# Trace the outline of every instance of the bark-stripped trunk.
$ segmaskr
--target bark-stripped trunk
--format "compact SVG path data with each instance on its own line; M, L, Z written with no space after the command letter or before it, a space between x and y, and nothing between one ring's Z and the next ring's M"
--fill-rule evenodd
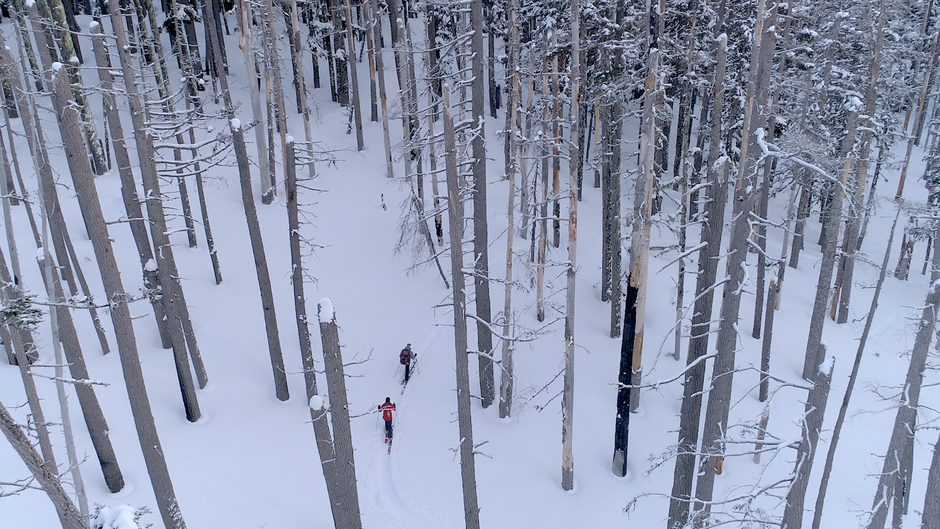
M631 381L630 412L636 411L640 396L638 386L642 379L642 358L644 337L647 284L647 274L649 262L649 242L651 230L653 191L656 176L654 167L655 163L654 158L658 134L655 113L656 100L659 95L659 86L658 75L660 57L659 50L652 48L649 53L645 85L640 143L640 170L636 183L630 255L630 269L628 289L628 296L634 297L635 307L628 307L628 314L635 319L624 324L624 328L631 327L634 334L631 341L624 339L629 343L627 352L631 357Z
M566 308L564 332L565 352L562 409L562 489L572 491L574 484L573 436L575 337L575 284L577 264L577 235L578 167L580 156L578 141L579 128L578 115L580 104L580 17L578 0L571 0L571 66L570 77L572 94L571 105L571 120L569 162L569 179L568 260L566 274ZM511 236L512 230L507 232Z
M507 114L507 151L514 155L506 159L509 188L507 215L506 274L504 290L503 329L503 341L501 355L499 417L505 418L511 415L512 410L514 369L513 364L513 355L514 343L510 340L513 320L511 300L512 288L513 247L515 219L514 212L515 208L516 180L517 166L515 162L516 145L515 136L516 115L518 108L519 75L516 66L518 60L519 42L519 29L515 26L519 9L519 0L509 0L508 23L510 38L510 45L507 50L508 56L507 70L510 76L509 107Z
M386 170L388 178L394 178L392 154L390 141L389 122L387 104L387 94L386 90L383 51L380 45L382 41L381 28L381 20L379 13L377 0L370 0L368 12L372 14L372 23L373 45L375 48L375 61L376 75L378 83L380 103L382 115L383 139L385 156ZM436 183L436 174L434 177Z
M472 427L467 339L466 285L464 277L462 243L462 206L458 184L457 152L450 98L450 86L443 86L444 139L448 194L448 213L454 317L458 414L459 446L465 519L465 528L470 529L480 529L479 510L476 487L473 435Z
M253 118L255 122L255 141L258 153L257 157L262 181L272 173L268 161L268 145L265 133L265 122L261 104L260 90L256 80L257 66L255 60L253 24L253 16L251 10L251 3L247 0L239 0L239 46L243 53L246 63L246 68L249 79L248 85Z

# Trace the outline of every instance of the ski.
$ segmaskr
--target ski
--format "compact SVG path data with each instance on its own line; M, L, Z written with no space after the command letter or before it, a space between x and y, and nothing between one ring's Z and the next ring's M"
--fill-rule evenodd
M391 452L392 443L392 439L388 439L388 448L387 453L390 454Z

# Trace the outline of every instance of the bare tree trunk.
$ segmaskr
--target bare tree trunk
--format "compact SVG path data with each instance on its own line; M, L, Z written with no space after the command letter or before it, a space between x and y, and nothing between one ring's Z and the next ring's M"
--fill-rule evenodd
M243 53L246 63L247 74L249 78L248 84L253 118L256 124L254 128L256 145L258 152L258 161L262 182L272 173L268 161L268 145L265 133L264 118L258 84L255 81L257 66L255 60L254 43L251 4L248 0L239 0L239 46Z
M796 463L794 472L795 476L787 495L782 520L781 529L801 529L803 524L804 501L815 456L826 408L835 359L833 358L816 368L814 384L807 399L802 424L802 437L797 450ZM825 358L826 346L821 343L818 358ZM828 367L828 371L823 370Z
M144 287L148 292L153 311L164 348L170 348L170 335L162 298L157 294L161 289L160 278L156 269L150 265L153 255L126 145L124 132L117 109L116 99L113 90L114 84L110 60L104 39L103 29L100 23L96 23L90 28L93 35L93 48L98 68L97 70L103 91L104 107L107 122L113 141L115 158L121 183L121 192L130 228L137 248L143 276Z
M715 286L727 198L727 186L728 160L724 159L719 163L721 143L721 120L724 102L724 80L726 65L727 35L715 40L717 59L712 97L712 119L707 167L709 181L706 222L701 232L701 239L706 245L699 253L694 306L693 310L680 415L678 442L668 521L669 529L683 526L688 522L693 482L696 472L696 457L699 438L699 427L706 366L703 358L707 352L710 332Z
M72 501L63 487L55 469L45 465L42 459L33 447L29 439L15 422L5 406L0 401L0 428L22 460L47 494L54 505L63 529L86 529L87 525L78 509Z
M201 415L187 356L187 338L183 334L184 322L188 315L183 309L185 301L168 232L163 205L163 197L160 187L152 135L144 122L143 107L136 87L136 76L129 54L125 30L122 19L115 13L112 17L112 29L117 39L117 49L123 72L125 88L130 109L139 160L140 171L145 193L148 220L151 227L150 232L162 289L161 293L173 350L175 363L187 419L195 423ZM204 366L193 336L189 344L189 352L201 386L205 387L207 380Z
M936 529L940 528L940 438L934 446L932 461L929 468L922 519L920 529Z
M350 0L346 0L347 36L349 55L349 59L348 63L351 83L350 89L352 92L351 99L357 143L357 150L360 151L364 150L364 145L358 76L358 71L352 27L353 13L350 4Z
M394 176L388 117L387 98L383 52L380 43L382 42L381 25L377 0L370 0L370 8L366 11L372 13L372 19L373 45L375 48L375 62L376 72L379 88L379 95L382 114L383 137L385 152L386 171L388 178L393 178Z
M895 199L901 198L903 191L914 144L917 138L916 132L920 127L920 122L921 116L927 103L928 94L933 66L937 59L938 52L940 52L938 37L940 37L940 33L935 33L931 41L931 50L928 62L924 70L923 81L919 99L919 103L917 108L911 136L909 138L905 158L899 178L898 187L895 195ZM907 132L906 127L904 132Z
M219 79L233 140L237 160L242 197L261 297L263 314L268 345L275 382L276 397L283 402L289 398L289 392L279 338L273 294L268 270L259 221L251 187L250 165L244 139L244 129L236 118L220 51L217 46L212 46L215 62L216 73ZM220 37L218 28L208 34L210 44L218 41ZM210 0L205 5L214 19L214 5Z
M146 391L137 349L136 340L125 293L95 186L94 177L86 157L75 155L81 152L78 117L68 102L68 80L62 71L54 78L53 102L63 141L72 155L67 157L70 172L86 228L90 236L106 295L108 300L123 371L139 439L157 502L163 521L167 528L181 529L185 527L163 454ZM118 17L116 2L111 4L112 17Z
M314 430L317 448L323 472L335 527L339 529L345 527L346 515L344 492L341 484L337 477L338 467L333 440L322 397L318 394L315 363L308 322L304 284L304 271L302 259L296 171L293 142L288 144L286 164L287 170L287 178L285 191L287 206L295 313L307 398Z
M848 407L857 379L863 352L870 332L881 291L887 271L889 258L897 221L902 209L898 208L897 213L889 237L879 277L877 281L870 308L867 316L845 392L832 433L815 505L812 529L820 529L825 499L833 464L835 452L838 445L839 438L847 413Z
M357 488L355 465L343 364L335 314L330 300L324 298L318 306L319 323L324 361L324 366L330 400L330 415L333 428L336 469L337 488L341 504L342 525L337 523L337 529L358 529L362 527Z
M577 265L577 235L578 167L580 156L578 141L578 113L580 106L580 17L578 0L571 0L571 68L570 77L572 94L571 103L571 123L569 161L569 180L568 261L566 273L566 308L564 332L565 344L565 353L562 407L562 489L572 491L574 484L573 438L575 337L575 284ZM512 229L507 233L512 236Z
M759 385L759 401L764 402L767 400L769 391L769 375L772 337L777 291L775 280L771 280L768 287L764 330L761 353L761 364L760 371L761 375Z
M477 319L477 344L479 363L480 393L482 406L486 408L493 402L495 395L494 369L492 359L492 336L489 325L492 321L490 295L488 254L486 156L484 143L485 129L483 54L483 9L482 0L470 0L470 15L473 33L470 44L472 57L471 68L473 78L472 85L471 118L475 130L472 141L472 172L474 184L473 201L473 235L475 312Z
M837 323L847 323L854 275L854 267L856 260L861 222L860 216L864 207L864 195L867 185L868 159L871 153L873 135L871 127L865 127L862 134L858 165L854 185L854 195L851 200L843 239L841 267L837 284L838 300L833 299L833 303L838 302L838 314ZM875 31L876 36L873 48L868 90L865 97L865 116L874 116L878 95L877 90L881 59L881 50L884 38L884 25L886 16L885 1L879 2L879 17Z
M713 496L716 471L723 460L730 405L737 344L737 326L740 312L741 294L745 284L745 269L747 253L747 241L750 234L750 216L756 197L752 175L758 155L756 144L756 130L762 126L760 109L755 109L755 99L763 77L769 76L769 67L760 63L760 47L755 43L752 50L750 72L745 103L741 144L741 155L734 199L734 213L727 265L727 273L724 285L711 382L702 434L702 468L697 480L695 514L697 524L704 523L709 514ZM765 5L770 0L758 2L754 35L763 35L766 28L771 31L776 14L775 6L765 20Z
M444 137L448 195L448 215L450 239L455 338L459 442L465 521L465 528L470 529L479 529L480 525L475 473L474 450L472 428L467 337L466 288L463 269L462 230L463 223L459 190L458 186L457 155L450 99L450 87L445 85L443 89Z
M510 35L510 44L507 50L508 56L507 70L510 74L509 109L507 113L507 151L513 155L507 158L507 176L509 183L509 193L507 215L506 275L504 290L503 328L502 332L504 336L502 345L499 414L500 418L505 418L511 415L512 410L514 369L513 364L513 355L514 343L510 340L513 321L511 299L513 285L512 280L514 227L515 221L514 217L517 167L515 155L516 151L516 116L518 109L519 74L517 68L519 45L519 30L516 26L519 9L519 0L510 0L508 10L508 24Z
M316 173L314 160L313 145L313 138L310 121L310 112L307 102L307 94L304 75L304 69L302 61L302 46L299 28L297 0L290 0L289 4L290 18L290 33L294 35L294 39L297 44L297 52L292 56L292 60L296 73L296 79L298 95L297 105L303 119L305 138L307 143L308 157L308 170L310 179L314 178Z
M910 490L911 467L905 460L911 459L921 389L925 367L940 304L940 285L933 276L927 295L915 339L908 371L901 394L901 398L874 498L871 518L867 527L871 529L883 529L893 499L893 509L897 518L903 509L903 501L899 501L900 493Z
M649 262L649 242L651 227L653 188L655 184L654 156L656 147L658 131L655 114L656 99L659 95L659 50L654 48L648 53L640 144L640 172L637 178L635 195L633 229L631 241L628 297L635 290L635 307L627 313L636 320L625 324L623 328L631 327L634 333L632 347L627 351L631 358L631 384L630 411L634 412L638 408L640 395L637 387L642 381L642 357L644 341L647 275ZM619 279L612 276L612 282ZM611 251L619 251L618 247Z
M286 146L287 128L286 111L280 70L279 55L275 35L275 22L273 0L265 0L262 9L264 48L266 63L265 73L266 79L270 79L272 83L271 95L273 99L273 105L274 119L279 136L283 161ZM271 172L270 187L263 193L262 203L269 204L276 194L277 183L274 170L273 161L270 165ZM273 160L273 140L271 140L271 157L269 161Z
M835 265L837 242L842 216L842 205L843 199L841 189L834 189L829 206L829 214L826 220L826 236L822 249L822 259L808 336L803 368L803 379L812 380L814 370L822 360L816 356L822 339L827 304L832 286L832 276ZM844 186L852 166L858 115L857 110L850 110L846 123L847 132L841 148L841 153L845 160L840 178L842 186Z

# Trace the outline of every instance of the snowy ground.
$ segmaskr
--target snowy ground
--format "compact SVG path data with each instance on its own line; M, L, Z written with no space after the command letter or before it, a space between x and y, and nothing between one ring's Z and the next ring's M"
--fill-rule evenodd
M329 101L328 85L312 92L318 106L314 135L339 158L334 165L320 164L318 177L300 197L308 216L302 232L318 246L304 261L314 281L306 285L308 313L315 314L318 299L329 298L335 308L346 368L363 526L369 528L455 528L463 526L456 416L453 335L448 291L433 265L414 268L410 250L397 251L399 211L409 195L408 183L385 178L380 124L366 124L366 151L357 154L354 137L345 134L345 112ZM275 399L255 276L235 167L221 167L208 173L209 209L225 282L215 286L202 232L198 249L188 249L183 233L173 233L179 267L210 382L198 395L205 418L192 425L184 418L170 350L161 349L148 303L131 306L152 407L184 518L190 528L327 528L333 526L305 399L291 297L289 252L283 188L272 206L259 206L291 393L287 403ZM561 490L561 398L563 285L562 266L549 267L550 324L538 339L516 349L516 400L511 419L499 419L496 405L484 410L474 399L474 441L482 444L476 466L482 527L606 527L617 525L664 527L672 478L673 460L662 461L675 441L682 387L676 382L643 392L640 411L631 418L629 475L619 479L610 472L620 340L608 338L609 307L600 301L600 193L585 179L586 191L579 207L574 445L575 489ZM836 460L823 527L855 527L871 503L901 383L927 281L920 273L924 244L917 247L910 281L887 280ZM87 315L75 312L91 377L111 384L97 389L128 486L118 494L108 494L73 397L70 401L85 482L91 503L151 508L143 522L161 527L131 418L117 354L100 355ZM818 222L808 223L806 248L798 270L788 269L780 311L776 315L772 374L798 384L818 268ZM644 376L647 382L673 379L685 364L672 359L676 264L659 271L677 255L671 252L654 254L650 268ZM866 263L857 268L850 323L826 326L824 338L836 363L825 429L831 429L870 302L877 266ZM755 465L749 456L730 459L717 482L716 499L743 495L791 473L795 452L783 449ZM506 182L502 181L502 145L494 134L504 121L488 119L491 275L504 276ZM56 514L43 492L34 490L0 499L0 528L56 527ZM95 292L102 291L59 145L50 140L72 236ZM783 440L798 440L805 390L785 386L774 393L769 430ZM898 174L889 171L863 250L869 261L880 264L894 211L891 200ZM757 400L757 371L736 373L731 424L755 423L765 406ZM918 433L908 525L918 524L935 429ZM127 290L142 286L130 231L113 224L111 233ZM741 303L739 367L758 366L760 342L751 338L753 283ZM520 326L536 329L532 271L517 265L514 276L526 287L513 293ZM25 399L16 367L0 365L0 400L24 421ZM113 170L97 180L107 220L123 217L117 172ZM248 122L247 82L233 35L229 42L232 92L243 99L239 117ZM375 407L389 395L397 405L395 445L388 455ZM0 442L0 482L24 478L28 473L6 442ZM417 372L403 393L397 352L408 342L419 355ZM33 255L25 213L20 206L13 211L22 256ZM38 379L47 417L58 414L52 382ZM43 364L54 363L47 324L36 334ZM42 282L28 258L23 262L25 288L40 294ZM766 496L755 504L770 516L782 514L782 498ZM782 232L773 228L768 234L770 255L779 255ZM806 506L814 501L822 459L817 458ZM653 246L673 244L673 233L653 230ZM910 179L905 198L923 202L925 192ZM787 196L773 199L771 219L779 222ZM60 463L66 460L60 427L52 429ZM548 257L557 264L566 260L565 242ZM502 306L502 286L493 289L494 315ZM923 402L937 403L937 387L927 387ZM624 211L631 209L633 189L624 185ZM54 136L55 120L47 111L43 129ZM301 124L293 113L290 132L300 140ZM926 409L920 424L932 425L937 413ZM515 251L525 254L529 241L516 238ZM737 427L729 435L750 439L753 433ZM367 98L367 70L361 65L362 94ZM639 495L645 495L628 515L623 508ZM897 262L901 225L889 265ZM686 305L695 280L686 278ZM400 121L392 121L393 137L400 137ZM635 126L627 126L624 139L635 138ZM26 144L19 142L20 163L26 159ZM116 349L107 315L103 315L112 345ZM319 355L318 328L310 328ZM471 361L471 381L476 379L476 361ZM9 20L0 29L9 36Z

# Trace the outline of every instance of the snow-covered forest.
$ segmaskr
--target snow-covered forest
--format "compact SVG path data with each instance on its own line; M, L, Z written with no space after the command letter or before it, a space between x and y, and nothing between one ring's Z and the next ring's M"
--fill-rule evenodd
M784 2L768 0L234 0L7 0L0 5L0 306L0 432L0 528L284 528L751 527L940 529L940 456L936 328L940 289L940 83L940 8L931 0ZM391 440L378 407L393 402Z

